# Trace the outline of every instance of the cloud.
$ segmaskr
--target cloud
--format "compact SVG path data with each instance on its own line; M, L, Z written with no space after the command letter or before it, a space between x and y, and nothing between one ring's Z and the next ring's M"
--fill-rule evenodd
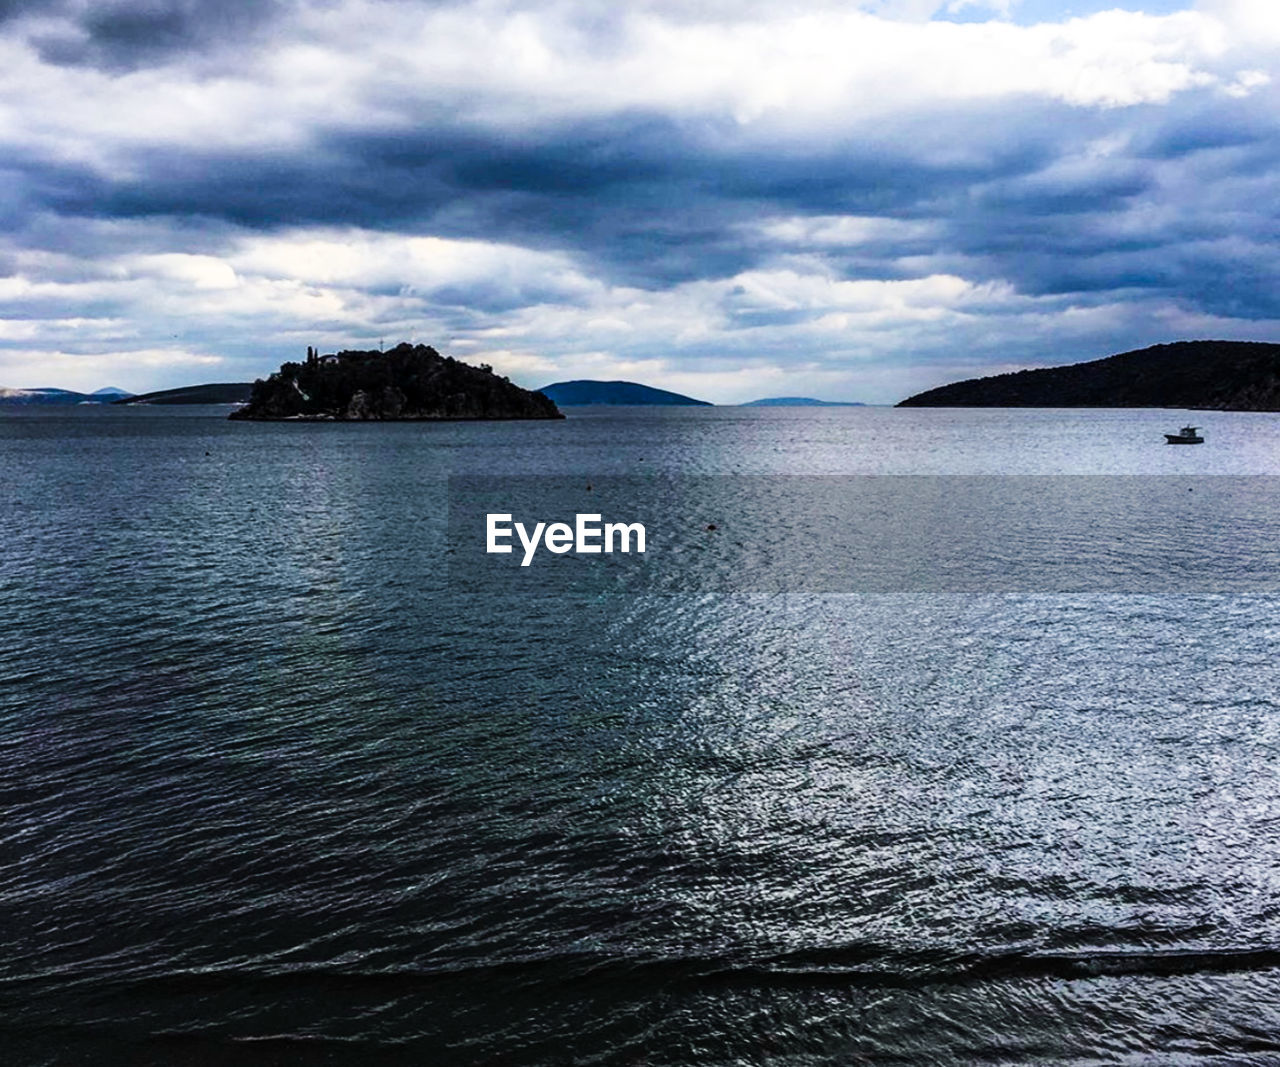
M262 4L54 0L0 5L0 383L60 384L23 378L42 345L64 379L122 360L110 382L140 388L189 380L188 352L222 360L219 373L251 378L313 342L331 348L409 337L490 362L533 385L586 370L693 387L713 399L750 398L752 375L887 401L964 368L1084 358L1175 337L1182 328L1277 340L1277 90L1271 79L1280 27L1261 5L1220 0L1156 14L1110 9L1075 18L1044 18L1044 4L722 2L694 7L660 0L608 8L575 0L343 0Z
M287 9L282 0L86 0L6 0L0 4L0 23L22 23L28 40L44 62L54 65L83 66L112 71L128 71L167 60L176 54L187 54L243 43L254 38Z

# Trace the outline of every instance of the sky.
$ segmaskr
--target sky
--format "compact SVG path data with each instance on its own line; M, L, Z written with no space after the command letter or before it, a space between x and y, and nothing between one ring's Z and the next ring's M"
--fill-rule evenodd
M147 389L261 377L315 345L325 352L414 341L493 368L528 388L571 378L632 379L725 404L781 394L886 403L958 378L1083 360L1175 339L1280 340L1280 4L1270 0L644 0L614 5L572 0L0 0L0 386Z

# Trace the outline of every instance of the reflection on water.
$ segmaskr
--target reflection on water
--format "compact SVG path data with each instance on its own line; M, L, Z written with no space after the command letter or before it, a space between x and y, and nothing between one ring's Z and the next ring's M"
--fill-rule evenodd
M1280 715L1274 662L1280 617L1272 595L687 593L682 595L466 594L445 581L447 475L472 471L633 473L642 463L670 473L851 473L944 463L936 442L959 442L957 473L1125 472L1269 474L1279 427L1262 416L1216 416L1201 451L1147 446L1168 413L900 412L831 409L820 413L592 412L553 426L237 426L187 413L25 415L0 423L0 493L5 509L0 767L4 823L0 885L0 1019L18 1061L229 1062L959 1062L1274 1061L1279 1048ZM1033 463L1022 442L1048 441Z

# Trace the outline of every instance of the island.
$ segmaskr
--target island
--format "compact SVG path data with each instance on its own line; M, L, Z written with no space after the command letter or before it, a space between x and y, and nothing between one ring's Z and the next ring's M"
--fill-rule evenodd
M248 403L228 416L237 420L495 420L564 418L553 401L540 394L518 387L486 365L473 366L440 354L431 346L402 343L386 351L349 350L323 356L309 347L305 363L287 362L267 379L255 380Z
M833 406L848 407L858 407L865 406L862 402L846 401L830 401L807 397L769 397L746 402L739 406L764 407L829 407Z
M713 406L708 402L639 383L625 381L574 380L556 383L543 387L540 391L558 404L572 405L658 405Z
M900 402L898 406L997 407L1157 407L1241 411L1280 411L1280 344L1257 342L1198 340L1163 344L1066 366L1026 370L957 382L925 391Z

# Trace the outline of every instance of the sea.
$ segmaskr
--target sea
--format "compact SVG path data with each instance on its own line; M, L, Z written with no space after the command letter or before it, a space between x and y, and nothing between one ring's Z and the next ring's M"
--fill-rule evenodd
M1280 1062L1280 572L1280 414L1175 411L834 408L569 408L559 422L337 424L228 422L226 407L85 407L4 411L0 426L0 1061L16 1064L1272 1064ZM559 519L564 485L621 520L639 492L652 545L643 557L477 553L484 530L455 520L477 499L536 521ZM1162 437L1190 420L1204 427L1204 445L1168 447Z

